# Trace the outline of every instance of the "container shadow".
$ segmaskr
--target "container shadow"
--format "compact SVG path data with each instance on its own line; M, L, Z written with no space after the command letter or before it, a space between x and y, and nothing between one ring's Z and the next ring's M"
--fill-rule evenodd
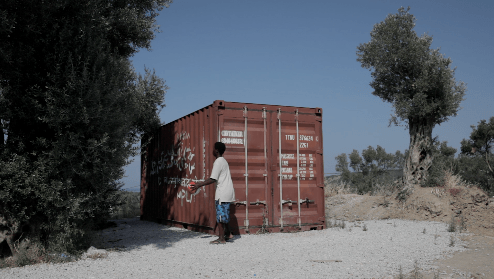
M186 229L160 224L155 222L140 220L139 217L125 219L111 220L117 224L117 227L109 228L96 232L91 245L97 248L112 251L127 251L157 248L160 249L165 249L173 246L180 241L193 238L208 238L213 236L205 233L195 232Z

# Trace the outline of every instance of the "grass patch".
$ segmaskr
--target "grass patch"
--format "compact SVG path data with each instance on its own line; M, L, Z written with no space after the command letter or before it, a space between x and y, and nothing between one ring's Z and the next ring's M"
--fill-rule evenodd
M447 231L450 232L456 232L456 229L455 218L453 215L449 223L448 224Z
M345 229L346 225L344 220L334 220L334 222L330 220L328 223L327 228L338 228Z

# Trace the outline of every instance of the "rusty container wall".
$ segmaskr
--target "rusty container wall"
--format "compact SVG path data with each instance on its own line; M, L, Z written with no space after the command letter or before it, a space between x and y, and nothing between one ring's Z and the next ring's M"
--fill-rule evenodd
M208 106L161 127L158 133L149 136L149 142L141 159L141 218L182 226L192 229L214 233L217 229L215 225L214 185L202 187L192 195L185 190L185 186L191 181L203 181L209 177L215 159L212 153L214 142L220 141L226 144L225 158L229 164L237 200L231 208L231 228L238 233L251 233L259 230L282 231L321 229L325 227L324 219L324 179L322 133L322 110L318 108L307 108L215 101L212 105Z

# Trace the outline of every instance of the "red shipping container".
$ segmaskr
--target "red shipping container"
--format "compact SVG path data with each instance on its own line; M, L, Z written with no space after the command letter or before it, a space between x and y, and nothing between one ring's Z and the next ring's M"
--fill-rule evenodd
M322 109L228 102L218 100L210 105L163 126L154 135L147 135L143 142L150 140L141 156L141 219L181 226L192 230L217 233L214 199L215 190L214 185L202 187L192 195L185 189L190 181L203 181L209 177L215 158L213 154L214 143L221 140L226 146L224 157L229 163L237 201L231 207L231 229L237 233L254 233L260 230L273 232L318 229L325 229L323 148L322 133Z

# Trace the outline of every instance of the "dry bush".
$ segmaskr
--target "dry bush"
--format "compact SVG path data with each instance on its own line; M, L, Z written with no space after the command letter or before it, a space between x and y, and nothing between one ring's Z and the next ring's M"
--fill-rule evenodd
M396 181L392 183L381 183L375 184L370 193L370 195L375 196L389 196L394 195L398 188L398 181Z
M352 187L344 182L338 177L337 176L335 177L326 177L325 180L325 188L324 193L325 191L325 197L329 197L334 196L340 194L347 194L356 193L356 192L352 190Z
M93 253L95 254L91 254L86 257L93 259L94 260L108 257L108 254L106 253Z
M441 197L446 195L449 193L451 196L456 197L460 195L466 188L480 188L477 186L464 180L460 175L454 175L451 171L447 170L443 173L444 180L444 184L440 186L431 188L431 193L438 197Z
M42 263L47 261L47 255L46 251L41 244L32 241L26 238L19 242L15 243L14 248L14 255L10 257L0 260L0 268L7 267L19 267L33 264Z
M447 170L446 169L444 176L444 187L448 189L458 189L464 187L468 188L475 187L476 187L476 185L469 183L462 178L462 177L458 175L454 175L451 171Z
M398 189L399 181L391 181L391 179L363 179L354 182L358 184L353 185L348 182L344 181L340 176L332 176L330 177L325 177L325 197L329 197L334 196L340 194L358 194L363 195L367 194L375 196L390 196L394 194Z

